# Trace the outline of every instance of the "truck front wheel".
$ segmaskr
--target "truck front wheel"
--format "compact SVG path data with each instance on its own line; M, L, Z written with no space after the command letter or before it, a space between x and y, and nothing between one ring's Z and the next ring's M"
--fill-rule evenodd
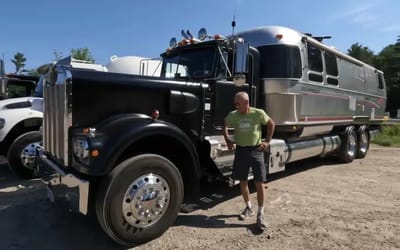
M8 151L7 158L9 167L12 172L19 177L25 179L30 179L34 177L37 166L36 151L41 146L42 138L42 134L38 131L33 131L23 134L15 139L11 145Z
M114 240L121 245L129 246L133 246L147 242L160 236L175 222L183 200L184 191L182 178L179 171L174 164L167 159L159 155L149 154L144 154L127 159L115 167L110 174L103 178L98 188L95 201L97 218L104 231Z

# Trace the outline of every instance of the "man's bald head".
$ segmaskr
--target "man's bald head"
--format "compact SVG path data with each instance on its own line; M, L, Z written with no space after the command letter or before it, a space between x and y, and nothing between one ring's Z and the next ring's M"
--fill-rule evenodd
M247 92L242 91L237 93L236 93L234 97L235 101L238 100L240 100L249 101L249 97L247 93Z
M239 112L244 114L248 113L250 109L249 102L249 97L247 93L242 91L237 93L236 93L234 97L234 103L236 108Z

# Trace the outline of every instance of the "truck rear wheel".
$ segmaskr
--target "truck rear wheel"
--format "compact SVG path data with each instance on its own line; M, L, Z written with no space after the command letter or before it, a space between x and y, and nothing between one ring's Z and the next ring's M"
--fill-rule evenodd
M353 126L349 126L341 136L341 146L339 152L339 158L341 162L348 163L353 161L356 156L357 152L357 135Z
M356 158L364 158L367 154L369 147L369 142L370 142L369 138L369 134L368 130L366 126L362 126L358 129L357 133L358 143L357 149L357 153Z
M174 164L167 159L161 156L152 154L144 154L127 159L115 167L110 174L105 177L100 183L96 196L96 212L98 220L106 234L118 243L125 246L133 246L147 242L160 236L175 222L183 200L184 191L182 178L179 171Z
M9 167L12 172L19 177L25 179L30 179L34 177L36 172L37 166L36 152L37 148L41 146L42 138L42 134L38 131L33 131L23 134L15 139L11 145L8 151L7 158Z

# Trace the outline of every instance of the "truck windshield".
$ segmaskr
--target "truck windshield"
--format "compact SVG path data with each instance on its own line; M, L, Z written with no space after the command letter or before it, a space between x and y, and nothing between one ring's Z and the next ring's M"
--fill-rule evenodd
M215 47L202 47L204 48L192 49L186 49L180 50L175 53L165 56L162 68L162 76L169 78L181 79L182 78L186 79L203 78L210 78L214 76L215 64L219 61L217 55L218 55Z
M264 46L257 48L260 52L260 59L261 63L260 68L260 74L261 78L300 78L302 73L301 61L299 48L297 46L287 45L270 45L268 46Z

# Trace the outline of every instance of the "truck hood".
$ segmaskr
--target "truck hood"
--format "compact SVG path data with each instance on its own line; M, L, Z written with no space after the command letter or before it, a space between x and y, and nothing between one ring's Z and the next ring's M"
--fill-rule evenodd
M14 98L2 100L0 102L0 110L19 109L23 108L27 108L43 112L43 99L38 97L21 97L19 98Z

